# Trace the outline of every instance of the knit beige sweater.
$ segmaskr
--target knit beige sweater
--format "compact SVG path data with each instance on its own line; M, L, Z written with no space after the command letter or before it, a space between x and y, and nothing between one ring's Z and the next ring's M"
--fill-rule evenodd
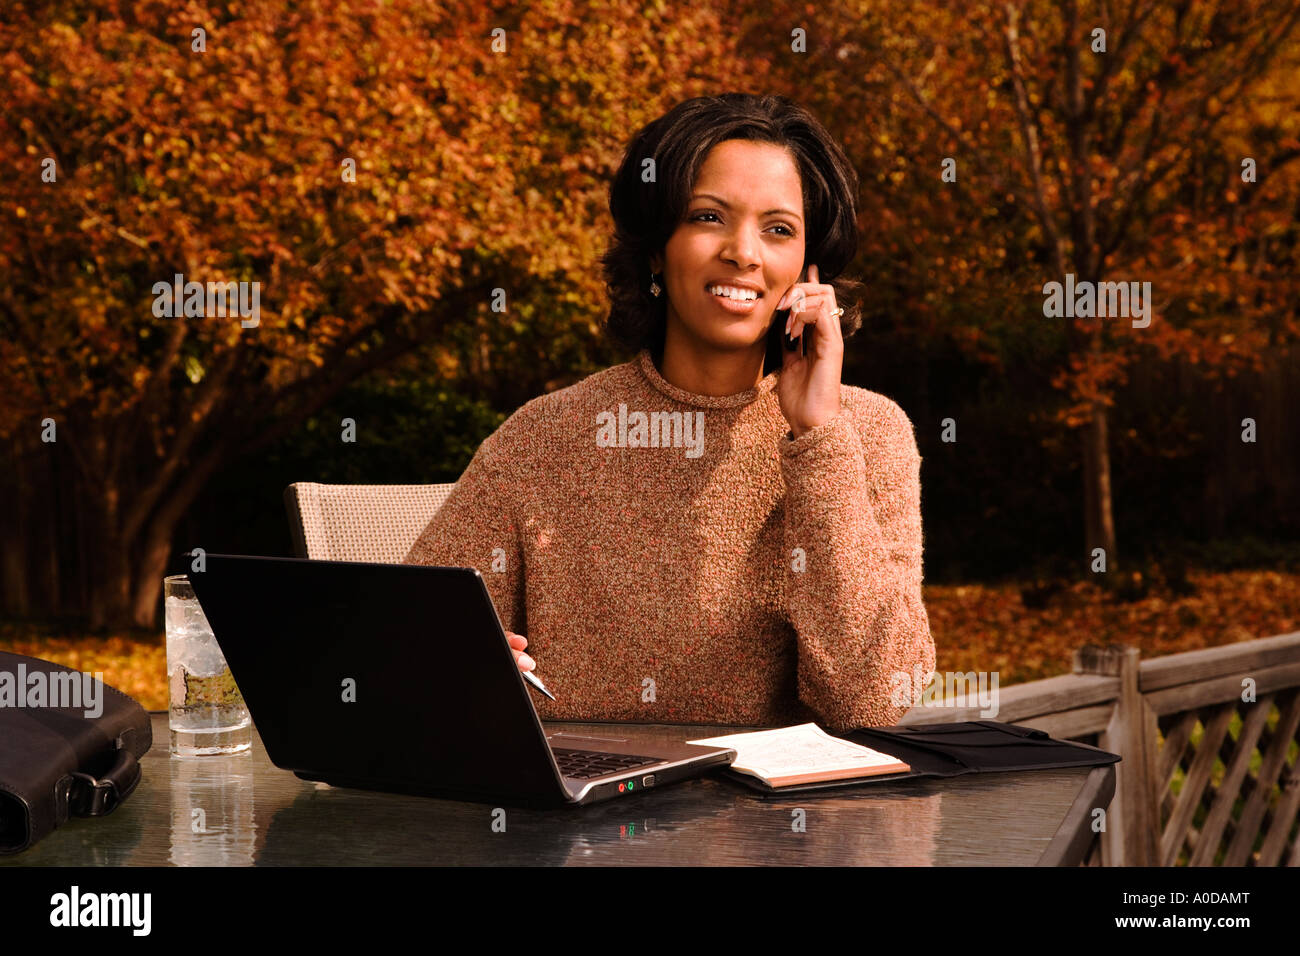
M633 360L526 403L483 442L450 496L409 551L403 563L473 567L481 571L505 629L525 635L539 675L558 700L533 695L542 719L774 726L813 720L832 730L896 723L909 706L896 703L898 689L912 687L934 669L935 651L923 602L919 457L910 420L897 404L878 393L842 384L840 415L792 440L776 397L777 371L743 393L721 397L694 395L665 381L646 350Z

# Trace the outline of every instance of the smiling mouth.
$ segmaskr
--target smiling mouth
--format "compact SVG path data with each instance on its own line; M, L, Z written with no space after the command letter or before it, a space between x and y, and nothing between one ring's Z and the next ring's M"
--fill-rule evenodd
M712 297L738 303L751 303L763 298L763 293L756 290L741 290L739 294L724 294L713 291L715 289L724 287L722 286L706 286L705 291Z

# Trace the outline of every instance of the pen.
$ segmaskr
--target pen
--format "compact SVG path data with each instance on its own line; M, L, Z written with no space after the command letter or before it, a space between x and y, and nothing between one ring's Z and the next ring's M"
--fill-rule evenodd
M529 682L549 698L554 701L556 699L552 693L547 689L541 680L528 671L520 671L521 675Z

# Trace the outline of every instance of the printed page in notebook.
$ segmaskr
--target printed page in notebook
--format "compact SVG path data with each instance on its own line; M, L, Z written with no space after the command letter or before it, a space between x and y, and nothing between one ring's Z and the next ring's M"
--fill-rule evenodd
M686 741L691 744L725 747L736 750L737 755L731 767L737 770L747 770L769 779L812 773L830 772L899 763L896 757L829 735L813 722L791 727Z

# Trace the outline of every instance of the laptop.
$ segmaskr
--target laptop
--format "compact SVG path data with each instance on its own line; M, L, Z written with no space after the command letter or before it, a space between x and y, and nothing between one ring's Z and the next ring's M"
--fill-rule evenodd
M481 573L469 568L208 554L204 572L186 572L273 764L306 779L338 786L537 807L576 805L633 796L731 764L735 750L687 744L669 728L651 738L622 736L615 722L589 735L546 730L529 696L536 692L521 676ZM546 680L545 659L540 659L539 676Z

